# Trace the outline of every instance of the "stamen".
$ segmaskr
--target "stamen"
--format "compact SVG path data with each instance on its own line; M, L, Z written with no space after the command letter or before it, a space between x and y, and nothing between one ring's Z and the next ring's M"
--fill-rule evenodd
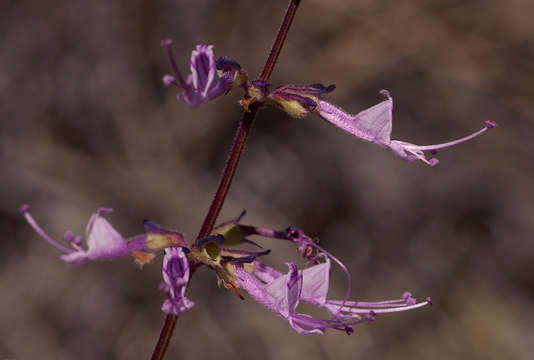
M160 42L160 46L165 48L169 47L173 45L173 40L171 39L165 39Z
M370 321L375 321L376 319L376 313L374 311L370 311L370 312L366 314L366 318Z
M410 292L406 292L402 294L402 297L405 302L407 306L413 305L416 303L416 299L414 298Z
M334 315L334 317L337 317L340 313L342 309L345 305L349 298L351 293L352 283L352 278L350 273L344 264L334 256L328 252L318 245L311 241L309 241L309 245L316 248L317 249L321 252L325 254L330 258L335 261L342 270L347 276L347 292L343 301L338 310Z
M365 308L369 308L402 307L406 307L407 305L405 300L402 299L398 300L391 300L379 302L372 302L350 301L345 302L345 306ZM327 300L327 304L332 305L338 305L342 304L342 301L336 300Z
M19 208L19 212L24 216L26 220L29 224L36 232L53 246L62 251L66 253L72 253L75 251L62 245L53 239L47 234L44 231L37 223L34 219L29 212L30 206L25 204Z
M174 80L174 76L170 75L171 74L167 74L162 77L162 82L163 82L165 86L169 86L172 84L178 87L179 87L178 83Z
M64 237L65 240L71 243L71 247L72 245L75 249L80 250L80 247L77 245L81 244L81 242L83 237L81 235L77 235L75 236L72 231L69 230L65 232Z
M74 235L72 231L68 230L69 231L66 231L64 235L64 239L69 242L72 242L73 241L75 236Z
M427 297L426 301L408 306L397 306L385 308L379 308L367 309L347 307L343 307L342 312L354 314L367 314L371 312L377 313L389 313L406 311L432 304Z
M185 90L188 88L187 84L182 77L180 73L172 52L171 47L173 43L172 39L167 39L160 42L161 46L167 49L168 58L172 69L174 73L174 76L178 81L177 87L178 86Z
M406 144L405 149L425 151L426 150L431 151L435 151L444 148L453 146L458 144L472 139L480 135L489 129L494 128L497 126L495 122L489 121L485 121L485 127L476 132L472 134L459 139L444 143L434 145L430 145L420 146L412 144Z

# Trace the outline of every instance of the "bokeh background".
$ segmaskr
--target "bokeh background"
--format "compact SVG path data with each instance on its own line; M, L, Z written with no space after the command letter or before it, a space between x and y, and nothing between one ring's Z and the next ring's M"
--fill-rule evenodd
M433 169L421 163L404 163L386 150L352 137L315 117L297 120L271 108L260 112L220 220L228 219L247 208L246 223L281 229L293 224L320 238L324 247L339 256L353 273L353 300L393 299L408 289L421 299L432 295L435 306L379 318L375 323L358 326L353 336L330 330L323 336L298 336L286 322L250 299L241 302L233 293L217 288L215 274L204 269L196 273L188 295L197 305L179 319L167 359L531 359L534 352L534 245L533 143L534 81L534 2L527 0L491 0L335 1L303 0L271 81L275 84L337 83L331 100L353 114L380 101L379 89L390 89L395 101L393 138L421 144L441 142L473 132L488 118L499 123L500 127L469 143L439 153L440 165ZM191 49L198 43L215 44L216 55L228 55L239 61L253 77L260 72L282 17L287 1L215 0L165 1L44 1L4 0L0 5L0 221L2 232L0 272L0 359L148 359L165 318L160 309L164 296L158 289L161 273L161 256L141 270L129 259L70 267L58 259L58 253L27 226L16 211L20 204L31 203L34 216L50 234L59 239L67 228L82 235L91 213L102 206L115 208L110 220L125 237L142 232L141 219L148 218L185 233L189 242L196 235L211 200L242 110L238 105L239 91L193 110L175 100L175 91L161 85L161 77L169 69L159 41L173 37L180 68L187 70ZM284 261L298 261L294 247L266 239L256 239L274 252L264 260L285 271ZM342 272L332 271L331 297L343 297L346 282Z

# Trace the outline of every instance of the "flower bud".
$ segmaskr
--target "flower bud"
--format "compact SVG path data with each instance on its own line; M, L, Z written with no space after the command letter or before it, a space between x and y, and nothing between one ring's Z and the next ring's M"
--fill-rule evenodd
M320 100L324 94L332 92L335 88L335 85L331 85L326 87L321 84L314 84L306 86L295 86L293 85L283 86L275 90L269 95L269 99L293 117L298 118L302 118L306 116L317 109Z

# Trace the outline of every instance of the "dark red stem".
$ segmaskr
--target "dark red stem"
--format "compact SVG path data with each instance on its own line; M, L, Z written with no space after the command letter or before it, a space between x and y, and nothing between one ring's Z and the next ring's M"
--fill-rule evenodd
M252 103L247 111L244 112L238 127L230 153L222 174L218 187L202 226L197 237L197 241L208 235L212 230L223 206L237 168L254 120L260 105L259 103ZM300 0L290 0L283 20L274 43L261 73L259 79L263 81L267 81L271 75L295 15ZM176 324L178 316L171 314L167 314L165 321L151 359L154 360L162 360L166 352Z

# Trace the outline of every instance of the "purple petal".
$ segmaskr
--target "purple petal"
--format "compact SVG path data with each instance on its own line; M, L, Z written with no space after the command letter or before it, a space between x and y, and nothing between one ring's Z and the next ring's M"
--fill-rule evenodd
M317 319L305 314L295 314L288 320L291 326L297 333L305 335L318 334L324 334L325 326L324 322L320 319Z
M297 305L302 287L302 277L298 273L296 265L290 262L288 265L290 269L289 273L280 277L273 281L265 285L265 291L268 295L273 309L282 316L287 319L294 311Z
M253 274L259 279L265 283L268 283L273 281L281 276L282 276L282 274L276 270L258 261L254 261L254 270Z
M374 143L384 146L388 146L391 140L392 122L392 115L393 103L392 99L387 91L383 90L382 93L386 95L387 99L378 104L355 115L348 114L331 104L323 100L319 101L319 115L325 120L359 138Z
M326 302L326 298L329 287L330 265L330 261L327 259L325 263L323 263L309 267L302 272L303 277L303 281L301 299L307 302L318 305L324 305Z
M240 266L236 266L235 269L236 276L238 280L238 286L243 289L258 302L266 307L270 310L278 314L279 314L278 308L269 293L266 291L265 286L260 280L245 270Z
M104 216L113 210L103 208L98 210L96 214L93 214L88 224L86 232L88 249L87 250L87 255L89 259L113 259L131 255L123 238L104 217Z
M180 246L166 249L163 263L162 272L164 283L163 287L167 293L168 297L163 304L162 309L165 313L178 315L194 306L194 303L185 297L190 274L190 268L186 253L184 251Z
M208 100L208 99L192 89L188 88L188 89L181 93L176 95L177 99L184 102L189 106L193 108L197 107Z
M191 72L193 85L195 89L203 98L207 98L208 91L209 91L216 86L219 79L217 72L212 47L212 45L197 45L195 50L192 52L191 61Z
M289 263L288 265L290 269L288 276L289 278L286 284L287 288L288 307L289 313L294 313L298 305L302 290L303 278L302 273L299 273L297 266L293 263Z

